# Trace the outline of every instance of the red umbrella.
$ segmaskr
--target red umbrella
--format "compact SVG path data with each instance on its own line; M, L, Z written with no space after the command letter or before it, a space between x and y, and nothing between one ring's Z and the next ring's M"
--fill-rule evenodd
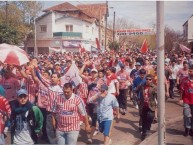
M16 65L20 66L28 62L29 62L29 60L28 56L26 52L20 48L14 45L10 45L5 43L1 44L0 45L0 61L3 63L14 65Z

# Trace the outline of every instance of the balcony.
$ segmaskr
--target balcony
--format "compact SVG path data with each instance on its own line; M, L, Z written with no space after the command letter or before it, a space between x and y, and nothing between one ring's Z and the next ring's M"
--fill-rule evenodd
M80 32L54 32L53 35L53 37L57 37L68 38L82 38L82 33Z

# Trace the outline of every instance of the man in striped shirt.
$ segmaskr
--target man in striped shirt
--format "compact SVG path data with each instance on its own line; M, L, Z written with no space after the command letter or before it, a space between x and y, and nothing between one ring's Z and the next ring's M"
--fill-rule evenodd
M11 112L11 110L8 100L0 95L0 144L5 144L4 134L3 134L5 130L3 129L5 129L5 125L7 120L10 116Z
M63 87L63 93L62 95L57 97L56 100L56 106L55 117L57 122L56 125L56 134L57 140L59 145L69 144L70 145L76 145L77 143L77 139L79 134L80 126L80 122L79 113L83 116L84 116L85 127L86 131L90 131L90 128L87 115L86 113L85 106L83 101L80 97L75 95L73 92L72 84L70 83L66 83Z

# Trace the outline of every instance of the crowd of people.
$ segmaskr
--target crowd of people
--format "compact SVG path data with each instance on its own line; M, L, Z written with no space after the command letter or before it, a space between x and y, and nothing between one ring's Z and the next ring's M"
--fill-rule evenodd
M157 57L155 52L150 52L146 54L128 50L121 50L117 52L113 51L107 52L90 52L78 53L68 52L39 55L36 57L30 55L30 62L21 66L17 66L1 63L0 68L1 75L0 80L0 144L5 144L5 135L9 130L11 133L11 143L16 144L37 144L40 139L40 137L51 144L62 144L76 145L81 125L84 122L88 140L84 142L92 144L94 135L99 131L103 133L104 137L104 145L108 145L112 143L110 136L112 129L114 119L119 120L120 116L128 114L128 98L132 101L134 106L139 111L139 128L141 135L143 141L150 133L152 123L157 121L157 90L158 79L157 70ZM174 90L175 86L180 94L179 103L183 103L184 113L184 125L185 129L184 136L193 135L193 55L181 52L172 54L165 53L165 79L165 100L172 99L177 96ZM70 80L63 85L61 80L69 70L74 63L79 71L79 75L82 81L78 85Z

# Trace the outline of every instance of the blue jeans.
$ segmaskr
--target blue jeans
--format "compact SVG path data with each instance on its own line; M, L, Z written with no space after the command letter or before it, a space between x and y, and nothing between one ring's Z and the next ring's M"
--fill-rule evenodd
M57 142L56 133L55 135L55 130L52 123L52 115L50 112L48 115L47 113L46 120L46 130L47 134L50 144L56 144Z
M60 145L76 145L77 144L78 134L79 136L79 131L73 131L65 132L57 130L56 131L56 135L58 142L57 144Z
M184 120L184 126L185 128L189 128L189 129L193 128L192 118L191 109L190 105L185 103L183 105L183 114L184 118L183 116Z
M0 132L0 143L1 145L5 145L5 141L4 134L1 134Z

